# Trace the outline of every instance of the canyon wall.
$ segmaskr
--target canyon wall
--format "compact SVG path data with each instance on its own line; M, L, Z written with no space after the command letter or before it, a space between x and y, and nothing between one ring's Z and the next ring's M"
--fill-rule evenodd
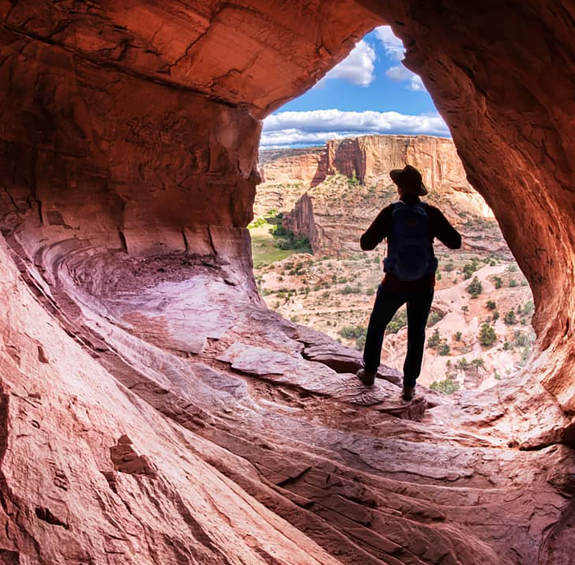
M497 235L496 225L491 211L483 199L467 181L465 172L452 140L428 136L372 135L347 139L330 141L322 148L270 150L261 153L259 168L264 182L258 186L254 209L257 216L273 209L284 212L284 226L298 235L308 237L315 254L336 256L357 253L359 249L359 238L383 206L397 198L396 189L389 176L390 171L411 164L419 169L430 192L428 200L442 209L446 215L464 234L464 244L468 250L479 249L506 254L506 245ZM482 222L483 233L481 239L477 239L477 230L465 226L471 216Z

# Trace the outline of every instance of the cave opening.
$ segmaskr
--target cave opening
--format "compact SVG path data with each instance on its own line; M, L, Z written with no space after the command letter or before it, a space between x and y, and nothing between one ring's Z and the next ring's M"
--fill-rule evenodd
M406 50L389 26L379 26L362 38L346 58L304 94L265 119L260 146L258 168L262 182L257 186L253 221L249 224L255 277L259 291L268 306L286 318L322 332L356 350L362 352L375 290L382 277L382 263L386 248L367 255L359 247L359 238L382 208L398 197L388 172L409 163L422 171L430 193L424 200L440 208L463 235L463 251L451 253L437 241L439 262L436 297L428 325L428 338L419 383L449 395L458 390L486 390L528 366L535 338L531 322L534 306L528 282L518 268L488 205L469 183L445 123L437 112L420 78L401 64ZM384 345L385 364L401 372L407 347L406 309L404 305L391 322Z
M283 563L294 565L437 563L507 565L572 563L575 553L572 521L575 463L572 447L575 405L573 333L574 215L573 174L568 157L572 141L573 17L568 6L553 2L487 1L479 9L469 3L371 0L190 2L137 0L124 4L19 0L0 3L0 82L3 86L0 129L0 255L1 497L1 557L12 562L50 563L120 563ZM253 277L248 230L258 176L256 161L263 119L339 63L366 32L388 22L407 48L405 65L420 76L450 128L469 181L484 196L533 291L537 337L530 370L486 392L463 391L456 400L424 390L416 403L398 400L397 374L391 370L369 391L352 375L358 356L325 335L289 322L262 305Z

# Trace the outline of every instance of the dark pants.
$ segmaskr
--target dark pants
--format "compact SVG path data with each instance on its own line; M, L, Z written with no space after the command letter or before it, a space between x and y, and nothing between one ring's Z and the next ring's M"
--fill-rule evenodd
M376 372L379 366L384 333L387 326L397 311L403 304L407 303L408 339L408 348L403 370L405 386L415 386L416 380L420 373L425 343L425 330L434 294L432 289L421 292L387 292L380 283L378 289L374 306L369 323L363 357L365 370L371 372Z

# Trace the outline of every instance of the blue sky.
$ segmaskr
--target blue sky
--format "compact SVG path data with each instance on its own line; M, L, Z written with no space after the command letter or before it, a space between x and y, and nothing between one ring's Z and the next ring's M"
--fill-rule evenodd
M309 91L297 99L290 102L264 120L262 147L299 146L323 144L329 139L376 133L385 134L398 133L449 136L449 131L436 109L420 78L401 64L404 51L401 41L394 36L388 25L377 28L360 41L348 57L333 69Z

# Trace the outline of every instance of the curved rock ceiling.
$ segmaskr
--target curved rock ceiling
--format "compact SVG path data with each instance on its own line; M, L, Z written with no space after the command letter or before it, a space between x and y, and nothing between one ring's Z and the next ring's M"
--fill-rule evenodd
M357 564L565 564L574 563L573 495L575 491L575 445L574 256L575 181L571 166L575 5L557 1L486 1L478 5L453 1L303 0L179 1L0 0L0 288L0 355L2 438L0 445L0 562L12 564ZM408 48L406 64L421 76L450 127L470 180L487 199L535 293L538 353L524 372L493 391L446 400L424 390L413 406L398 402L397 374L385 369L373 390L365 390L351 373L358 359L327 338L286 321L262 307L254 287L247 229L258 177L255 166L262 117L307 88L346 55L360 37L379 23L389 22Z

